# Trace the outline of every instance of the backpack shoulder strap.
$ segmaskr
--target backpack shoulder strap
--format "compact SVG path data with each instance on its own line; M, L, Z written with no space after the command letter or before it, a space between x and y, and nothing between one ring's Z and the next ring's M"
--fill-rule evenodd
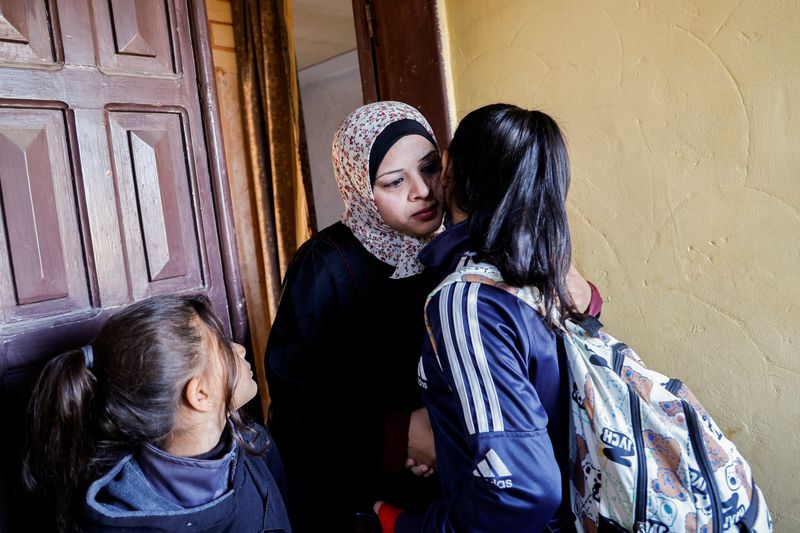
M546 312L540 291L535 287L514 287L505 282L499 270L494 266L488 263L476 263L468 262L443 279L440 283L429 295L425 303L426 315L428 303L435 295L447 286L461 282L475 282L487 284L503 290L519 298L543 316ZM560 329L573 333L585 332L594 337L599 335L603 325L598 319L590 315L586 315L581 321L567 320L565 326ZM554 323L559 323L557 315L554 319Z
M505 282L499 270L494 266L488 263L476 263L468 262L443 279L440 283L429 295L426 301L426 307L432 298L447 286L457 283L481 283L501 289L521 299L540 313L544 314L543 302L539 290L534 287L519 288L510 285Z

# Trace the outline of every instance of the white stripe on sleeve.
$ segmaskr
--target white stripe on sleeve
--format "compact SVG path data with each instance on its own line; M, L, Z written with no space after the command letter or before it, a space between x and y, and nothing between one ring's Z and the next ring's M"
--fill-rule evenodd
M491 374L483 344L481 340L477 311L477 297L480 284L471 284L468 294L467 310L472 345L476 361L488 399L491 414L493 431L503 431L504 427L502 413L493 378Z
M439 312L445 347L455 386L458 393L469 434L475 434L475 429L461 371L450 329L450 309L447 304L451 292L452 284L440 291Z
M468 380L477 420L478 428L478 433L484 433L489 431L488 420L481 387L473 362L470 350L467 341L462 308L462 304L464 297L464 290L465 284L459 282L455 288L452 308L455 333L458 346L458 352L463 363L466 375Z

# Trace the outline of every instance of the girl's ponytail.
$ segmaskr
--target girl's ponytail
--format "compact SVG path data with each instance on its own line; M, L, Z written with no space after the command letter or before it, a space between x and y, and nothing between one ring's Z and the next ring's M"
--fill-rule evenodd
M87 469L93 446L93 405L96 379L87 365L91 366L92 360L91 346L59 355L47 363L34 387L28 413L28 438L23 465L23 484L36 501L48 505L46 513L54 521L48 525L60 531L68 531L75 528L74 521L86 481Z

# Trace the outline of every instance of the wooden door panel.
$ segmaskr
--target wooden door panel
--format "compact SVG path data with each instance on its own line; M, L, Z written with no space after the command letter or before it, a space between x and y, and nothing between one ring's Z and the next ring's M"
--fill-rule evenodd
M125 239L133 297L137 300L148 295L173 292L202 287L203 279L198 249L202 246L196 223L198 218L193 205L188 199L197 196L196 176L191 175L187 161L192 158L192 150L184 136L184 115L178 112L133 112L113 111L108 114L120 213Z
M120 282L120 278L125 278L126 265L118 207L116 199L117 194L111 158L108 148L108 134L105 128L98 128L96 124L101 124L105 121L106 113L104 109L77 109L73 111L75 119L75 143L80 160L81 181L84 192L86 217L85 230L88 236L85 240L91 244L92 251L88 255L94 266L93 270L97 292L97 306L105 308L122 306L132 301L127 282Z
M25 64L29 66L51 66L56 63L60 54L56 54L56 49L60 49L61 43L57 41L57 36L51 30L51 20L57 20L55 6L44 0L0 0L0 63Z
M223 323L234 330L236 341L244 341L246 316L241 296L219 128L203 0L0 0L0 400L0 415L6 435L21 436L29 390L42 363L64 350L79 347L92 339L106 318L133 302L154 294L196 292L207 293ZM9 527L11 492L19 476L20 440L0 439L0 531Z
M67 139L66 116L62 109L0 108L0 200L0 208L3 223L0 227L0 245L10 253L0 256L0 308L7 333L9 325L19 320L62 314L86 308L90 305L90 293L87 285L88 273L82 245L70 156Z
M175 7L172 0L117 0L103 1L95 0L92 5L94 17L99 67L106 73L114 73L173 76L179 73L179 54L174 45L177 41L174 31Z

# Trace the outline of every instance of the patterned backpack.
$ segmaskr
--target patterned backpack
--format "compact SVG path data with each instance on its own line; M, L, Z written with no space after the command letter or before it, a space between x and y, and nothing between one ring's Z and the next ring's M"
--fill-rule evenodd
M570 456L572 508L578 519L576 525L583 533L629 531L640 533L690 532L694 533L749 532L764 533L772 531L772 522L762 492L755 484L750 467L731 441L727 439L707 412L683 383L648 369L633 350L601 330L599 321L592 320L579 324L569 321L560 332L569 372L571 430ZM506 284L496 267L485 263L466 264L446 278L432 294L447 285L458 282L480 282L505 290L521 299L540 313L545 312L537 288L515 288Z

